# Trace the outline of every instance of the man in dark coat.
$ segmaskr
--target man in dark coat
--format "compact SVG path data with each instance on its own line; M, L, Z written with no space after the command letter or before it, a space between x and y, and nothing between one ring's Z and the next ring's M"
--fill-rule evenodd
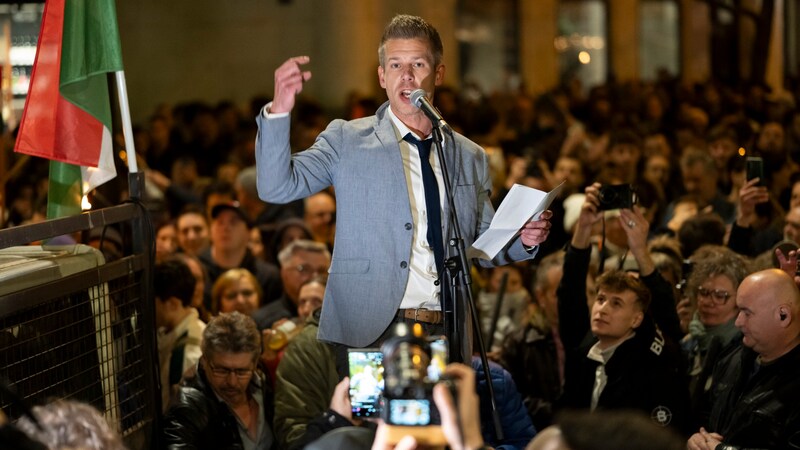
M712 408L707 427L702 428L688 440L688 450L785 449L800 449L800 344L800 292L790 276L776 268L751 274L740 284L735 302L740 310L735 323L744 336L741 343L721 356L712 376Z
M642 253L648 226L640 212L623 208L618 219L628 235L629 245L639 264L639 277L617 270L607 272L598 278L596 295L589 312L586 289L586 279L589 268L591 247L590 240L592 225L599 221L603 214L599 209L598 192L600 186L596 183L586 189L586 196L571 243L565 256L563 276L557 292L559 307L559 328L566 355L563 395L559 403L562 408L589 409L593 411L605 409L631 409L643 412L659 425L686 432L690 418L688 390L683 370L683 359L675 340L678 319L671 293L662 293L663 279L649 259Z
M251 317L236 312L220 314L210 321L203 334L202 355L195 375L182 383L175 403L168 410L164 417L162 442L165 449L246 449L269 450L277 447L272 429L273 405L268 383L257 367L261 349L261 335Z

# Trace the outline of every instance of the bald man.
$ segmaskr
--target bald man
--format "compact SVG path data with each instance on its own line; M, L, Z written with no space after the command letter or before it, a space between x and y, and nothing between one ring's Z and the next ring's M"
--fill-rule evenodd
M791 277L776 268L752 274L743 280L738 289L736 302L739 312L735 324L743 333L742 343L721 356L720 361L713 373L712 407L707 429L702 428L688 440L688 450L728 450L744 448L773 449L800 449L800 339L800 292Z

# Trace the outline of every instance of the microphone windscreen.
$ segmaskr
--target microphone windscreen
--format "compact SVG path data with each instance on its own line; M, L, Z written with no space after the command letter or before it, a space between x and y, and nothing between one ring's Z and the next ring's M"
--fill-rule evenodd
M421 107L420 102L421 98L426 96L426 91L423 89L415 89L410 95L410 99L412 103L418 107Z

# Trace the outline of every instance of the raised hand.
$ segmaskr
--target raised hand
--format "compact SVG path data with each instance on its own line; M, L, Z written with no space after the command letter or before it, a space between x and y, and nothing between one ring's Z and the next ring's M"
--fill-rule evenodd
M791 250L786 254L779 248L775 248L775 254L779 263L779 268L783 271L790 275L798 286L800 289L800 271L798 267L798 259L800 255L797 250Z
M737 225L745 228L753 225L756 219L755 205L769 201L769 194L767 188L756 184L761 180L757 178L748 181L740 188L739 193L737 216L736 221Z
M603 215L603 211L599 210L599 195L600 183L594 183L585 189L585 197L576 225L571 242L573 247L580 249L588 248L591 242L592 228L595 223L599 222Z
M618 219L621 227L627 236L628 247L636 260L639 267L639 273L644 276L651 274L655 269L655 265L650 256L647 246L647 242L649 230L649 224L648 222L637 206L632 209L621 209Z
M309 80L312 76L310 71L303 71L301 66L310 62L309 56L297 56L289 59L280 66L275 72L275 90L272 104L269 112L274 113L281 113L290 112L294 106L296 97L303 89L304 82Z
M649 224L637 206L632 209L621 209L618 219L622 228L626 234L629 248L633 251L646 248L649 230Z

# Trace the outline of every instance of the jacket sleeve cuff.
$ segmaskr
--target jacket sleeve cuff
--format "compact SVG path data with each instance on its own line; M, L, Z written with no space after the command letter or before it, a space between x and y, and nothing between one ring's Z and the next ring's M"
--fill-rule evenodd
M271 113L270 108L273 102L268 102L262 109L261 114L266 120L273 119L288 117L290 113L289 112L279 113Z

